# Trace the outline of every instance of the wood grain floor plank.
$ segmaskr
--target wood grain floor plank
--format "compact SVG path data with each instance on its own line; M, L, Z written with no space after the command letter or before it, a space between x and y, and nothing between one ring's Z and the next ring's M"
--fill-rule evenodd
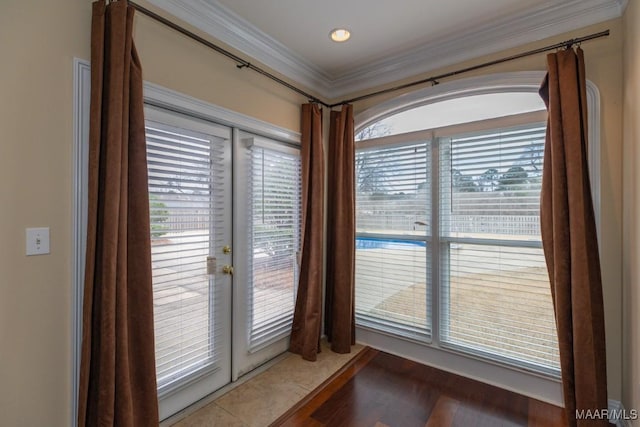
M528 403L529 404L528 417L528 427L550 427L563 426L567 425L566 416L563 409L553 405L533 399L530 399Z
M458 409L460 402L447 396L440 396L437 401L435 406L425 426L426 427L451 427Z
M279 419L271 426L350 427L565 427L566 423L562 409L518 394L427 366L383 352L367 348L344 369L316 390L310 396Z

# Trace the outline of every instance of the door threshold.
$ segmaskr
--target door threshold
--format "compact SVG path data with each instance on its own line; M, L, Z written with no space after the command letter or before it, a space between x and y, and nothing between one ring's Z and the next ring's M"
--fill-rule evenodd
M233 382L231 382L180 411L161 421L159 425L161 427L169 427L199 410L200 409L211 403L218 398L234 389L267 370L279 362L285 359L291 354L287 351L279 355L247 373Z

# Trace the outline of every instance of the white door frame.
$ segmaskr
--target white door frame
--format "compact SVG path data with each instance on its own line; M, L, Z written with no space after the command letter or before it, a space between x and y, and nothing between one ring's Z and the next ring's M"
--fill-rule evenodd
M71 395L72 426L76 426L80 357L82 341L82 317L86 235L88 179L88 166L90 91L90 64L87 60L73 58L74 87L73 106L74 113L72 191L72 215L71 240L72 298L71 341L72 365L71 369L72 379ZM145 81L144 86L145 103L249 132L291 144L300 144L300 134L296 132L180 93Z

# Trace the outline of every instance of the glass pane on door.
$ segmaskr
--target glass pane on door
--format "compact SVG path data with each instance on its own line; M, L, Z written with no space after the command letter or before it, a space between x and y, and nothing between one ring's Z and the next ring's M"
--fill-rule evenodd
M151 110L150 119L146 121L147 155L149 181L157 379L162 415L170 415L230 381L230 288L229 277L222 274L217 264L226 262L221 248L229 242L229 219L228 186L230 179L227 165L230 140L215 126L173 114Z
M257 147L251 149L250 203L250 246L253 250L249 260L251 289L248 302L251 321L249 336L250 348L254 349L284 337L290 333L294 309L298 275L297 256L300 238L301 189L300 184L300 155Z
M235 241L234 256L236 267L234 278L234 378L242 375L288 349L288 339L291 330L298 280L298 255L300 248L301 214L301 164L299 148L244 132L238 132L234 148L234 181L237 195L234 199L235 213L234 217Z

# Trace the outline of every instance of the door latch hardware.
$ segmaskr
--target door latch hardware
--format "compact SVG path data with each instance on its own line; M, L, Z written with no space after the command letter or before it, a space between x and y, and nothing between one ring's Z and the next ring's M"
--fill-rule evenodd
M208 256L206 261L207 267L207 274L210 275L215 275L216 273L217 265L216 258L211 256Z

